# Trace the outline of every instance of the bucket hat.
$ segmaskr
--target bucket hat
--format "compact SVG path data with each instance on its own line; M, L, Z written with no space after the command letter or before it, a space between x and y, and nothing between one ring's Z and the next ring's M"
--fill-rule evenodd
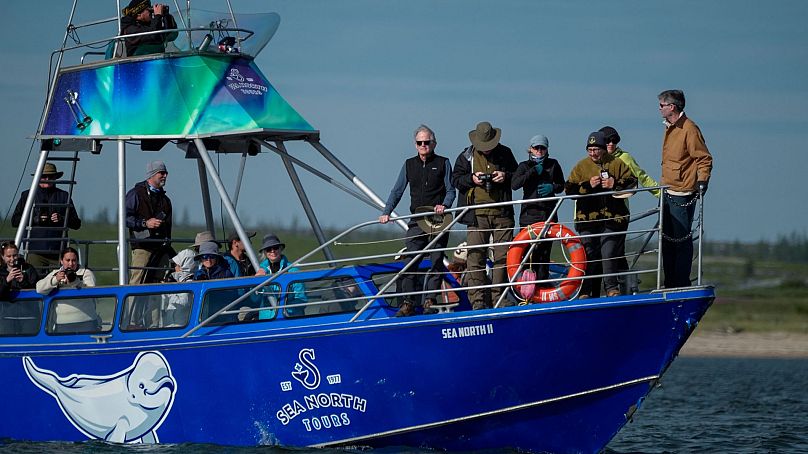
M501 135L501 128L494 128L488 121L478 123L475 129L469 132L469 137L472 144L477 150L485 152L494 149L499 143Z
M202 243L209 242L213 242L218 243L214 238L212 233L209 231L204 231L196 234L194 243L191 247L200 247Z
M194 260L199 262L203 256L208 255L215 255L220 262L223 258L219 251L219 245L211 240L207 242L203 242L199 247L199 252L195 255Z
M270 247L279 246L283 249L286 245L280 241L278 237L274 234L268 234L263 237L261 249L258 252L262 252Z
M435 234L445 229L453 219L451 213L437 214L434 213L434 207L430 206L421 206L416 208L414 214L425 213L433 213L430 215L418 218L416 220L417 225L427 234Z

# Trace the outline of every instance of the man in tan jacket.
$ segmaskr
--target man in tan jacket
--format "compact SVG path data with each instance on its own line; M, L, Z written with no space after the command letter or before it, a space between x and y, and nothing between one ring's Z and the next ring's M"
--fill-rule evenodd
M685 98L682 90L666 90L658 95L659 107L666 129L663 137L662 156L662 184L669 186L663 201L663 242L662 246L664 279L664 287L669 288L691 286L690 275L692 262L693 248L691 229L695 208L696 199L706 193L712 167L712 157L698 126L684 114Z

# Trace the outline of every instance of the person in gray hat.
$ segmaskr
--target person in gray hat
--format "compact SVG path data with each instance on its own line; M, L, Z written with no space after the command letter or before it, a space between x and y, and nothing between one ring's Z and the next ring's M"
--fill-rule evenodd
M168 171L163 161L154 161L147 164L145 176L147 180L137 183L125 196L126 216L126 224L129 230L132 250L132 258L130 276L130 284L158 282L163 274L154 268L168 269L170 260L176 253L171 246L172 216L172 204L164 189L167 179Z
M459 192L458 207L499 202L512 201L511 178L518 166L511 150L500 143L501 130L492 126L489 122L481 122L468 134L472 145L464 149L456 159L452 176L452 183ZM489 243L489 238L493 238L494 243L510 242L513 238L514 216L513 207L509 205L504 207L480 208L468 212L459 222L468 226L467 242L469 247L467 262L468 267L467 280L469 286L481 286L489 283L498 284L507 282L506 263L508 245L494 246L494 256L491 283L485 272L486 248L480 246ZM503 291L502 287L469 290L469 298L474 310L489 308L499 299ZM506 298L501 305L513 305Z
M230 278L234 277L219 250L219 244L212 241L201 243L199 249L199 253L193 258L201 265L194 275L194 280L208 280Z
M47 162L44 166L38 187L35 192L32 213L30 221L30 227L37 227L29 231L29 239L26 246L25 239L20 246L27 252L27 259L28 263L38 269L50 271L50 268L59 266L59 257L62 250L67 247L67 229L79 230L81 226L81 221L69 193L56 187L52 180L58 180L63 176L63 172L57 170L55 164ZM18 227L22 221L22 216L25 204L29 196L29 190L25 190L21 194L12 217L12 227Z
M551 197L564 191L565 181L562 169L557 160L549 157L549 139L543 135L536 135L530 139L527 151L527 160L520 163L512 178L511 185L513 191L523 188L523 199L535 199L547 197ZM526 204L521 204L519 220L520 228L524 228L538 222L547 221L557 202L551 200ZM528 264L529 268L536 272L537 279L547 279L549 275L549 263L553 242L537 242ZM559 222L557 213L550 221Z
M624 251L625 233L628 226L629 212L625 202L609 194L601 196L580 198L576 201L575 228L581 236L606 234L602 236L581 237L587 256L586 275L612 274L619 271L619 259L620 251ZM607 152L606 134L597 130L587 137L586 149L588 156L577 163L566 182L566 194L571 195L584 195L619 191L636 187L637 180L627 165ZM600 278L584 279L578 298L599 297L601 282ZM612 297L620 294L618 279L614 276L606 276L603 281L607 296Z
M266 257L261 262L255 275L271 275L276 273L285 268L289 268L289 272L294 272L299 270L295 267L289 267L290 262L283 252L285 246L275 234L268 234L263 237L261 249L258 251ZM287 292L287 297L286 304L302 304L308 302L305 287L301 282L292 283L291 291ZM289 317L300 316L304 314L304 307L291 307L285 309L284 314ZM271 314L271 311L263 311L259 313L259 320Z
M422 206L425 211L433 212L442 219L450 219L449 215L443 216L444 210L451 207L456 195L450 179L452 170L449 159L436 154L434 150L437 144L435 133L427 126L422 124L414 131L413 138L415 143L416 155L406 159L378 221L383 224L389 223L389 216L400 201L408 184L410 188L410 213L416 213ZM433 238L419 224L418 220L423 218L410 218L405 242L406 251L422 251ZM444 265L444 255L441 250L429 254L431 263L426 288L433 291L439 289L442 277L447 271ZM417 271L423 256L417 258L413 255L406 258L415 261L411 266L412 273L406 273L402 278L402 293L410 293L416 291L416 280L422 276ZM405 296L396 316L408 316L416 314L415 306L420 306L421 295ZM425 310L437 302L434 294L428 294L423 303ZM448 241L448 234L444 234L433 247L438 248L445 248Z
M230 270L235 277L250 276L254 276L256 271L252 263L246 253L246 247L236 231L230 233L227 239L228 251L222 254L227 263ZM253 231L245 231L247 238L253 238L257 233Z

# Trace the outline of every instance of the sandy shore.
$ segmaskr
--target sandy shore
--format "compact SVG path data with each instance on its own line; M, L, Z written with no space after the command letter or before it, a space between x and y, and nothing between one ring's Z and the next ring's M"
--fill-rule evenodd
M715 357L761 357L784 358L808 358L808 334L802 334L778 332L768 333L751 333L747 332L729 333L702 331L697 330L685 345L680 354L684 356Z

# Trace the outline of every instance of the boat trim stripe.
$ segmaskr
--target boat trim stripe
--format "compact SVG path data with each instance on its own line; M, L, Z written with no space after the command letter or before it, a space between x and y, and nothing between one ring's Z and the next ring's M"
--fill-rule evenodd
M413 426L376 433L363 436L324 443L311 445L308 447L321 448L345 444L364 440L378 438L419 430L429 429L440 426L509 412L522 410L542 405L602 392L651 381L658 380L662 375L652 375L649 376L584 391L537 401L504 408L441 421Z

